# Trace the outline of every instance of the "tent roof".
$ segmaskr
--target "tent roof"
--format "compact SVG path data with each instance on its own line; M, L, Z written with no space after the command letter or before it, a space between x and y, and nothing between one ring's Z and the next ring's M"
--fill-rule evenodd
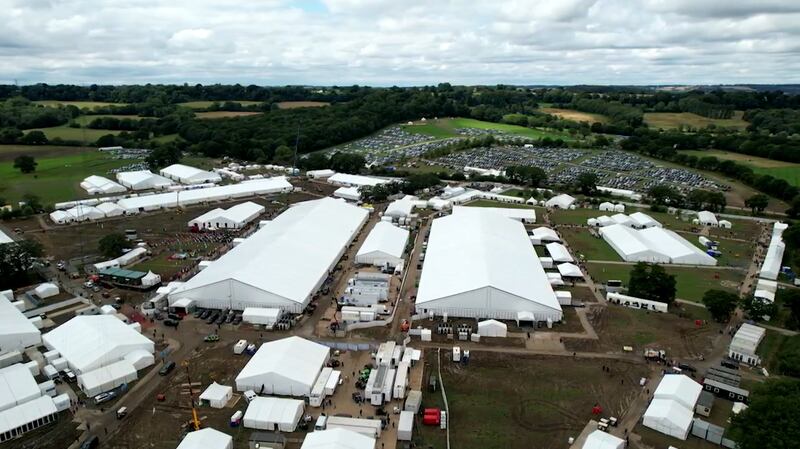
M571 262L575 260L573 258L570 254L566 247L560 243L556 242L552 242L545 245L548 253L552 259L556 262Z
M218 174L182 164L174 164L164 168L159 172L165 176L174 177L183 180L210 181L214 181L218 182L222 178Z
M120 183L135 187L141 184L145 184L144 188L165 186L172 185L173 181L160 175L155 174L148 170L139 170L141 171L121 172L116 174L117 179Z
M9 301L0 296L0 336L14 336L27 334L32 335L40 335L40 330L35 327L28 318ZM7 348L0 348L0 351L4 351Z
M253 420L263 422L269 422L283 424L297 424L296 418L298 409L302 410L304 407L304 401L295 399L290 399L274 397L255 397L249 404L245 413L245 420Z
M0 433L4 433L49 415L57 413L57 410L52 398L48 396L43 396L6 410L0 411Z
M152 354L154 350L154 343L150 340L112 315L98 315L94 316L78 316L73 318L49 332L42 337L47 347L57 350L72 365L82 372L119 360L125 355L120 350L127 352L137 349L146 349Z
M374 186L380 184L391 182L391 180L372 177L359 175L355 175L343 173L336 173L328 178L328 183L333 183L346 184L358 187L361 186Z
M228 395L232 393L234 387L219 384L215 382L213 382L200 394L199 398L202 400L207 400L211 401L224 400Z
M619 449L625 447L625 440L600 430L595 430L589 434L584 443L581 449Z
M478 328L485 328L494 327L498 328L507 329L507 325L504 323L497 320L491 319L490 319L478 322Z
M635 212L629 215L629 217L631 220L639 226L647 227L654 226L660 226L660 223L647 214L640 212Z
M492 287L524 299L556 310L560 308L540 261L530 246L530 242L524 227L521 223L490 212L478 214L455 214L434 220L431 227L430 238L419 286L417 305L485 287Z
M697 213L698 220L702 223L708 223L717 224L718 222L716 217L714 213L707 211L704 210Z
M216 220L227 220L236 223L244 223L249 220L254 216L264 212L266 207L250 201L242 203L226 209L216 208L201 215L191 221L201 223L208 222L212 222Z
M686 407L693 409L703 388L700 384L689 378L688 376L680 374L666 374L654 392L654 398L661 399L669 399L677 401Z
M453 206L453 214L470 213L484 213L489 212L498 214L507 218L531 222L535 222L536 218L536 213L534 208L514 208L492 207L481 207L459 206Z
M203 294L197 290L221 282L236 281L283 298L294 303L305 304L320 282L336 262L341 253L367 218L368 212L364 209L330 198L297 203L239 244L170 294L170 299L177 299L191 293L193 298Z
M205 428L194 431L187 434L178 446L177 449L227 449L232 443L232 437L224 433L212 428Z
M125 192L126 188L118 183L104 177L95 175L91 175L83 180L81 185L89 188L85 188L87 191L93 189L100 190L106 193L118 193Z
M600 233L619 254L625 260L640 258L646 261L666 263L678 263L704 265L716 265L716 260L674 232L660 227L653 227L640 230L631 229L623 225L612 225L601 228Z
M645 419L651 419L666 420L674 426L684 429L688 429L691 425L693 418L693 411L687 408L677 401L669 399L659 399L657 398L652 400L644 415Z
M91 391L98 387L105 385L117 379L122 379L132 375L135 375L137 371L131 360L127 360L123 359L115 362L80 374L78 378L85 391Z
M551 198L545 202L546 207L552 207L556 206L560 208L565 209L572 205L576 200L575 198L567 194L561 194Z
M385 210L384 215L396 217L406 217L410 215L414 207L415 201L417 201L416 197L411 197L407 196L405 197L394 201L389 204Z
M28 401L41 395L40 389L35 379L28 368L22 364L19 363L0 369L0 411Z
M394 226L390 223L381 221L376 223L361 246L358 251L357 256L368 254L374 252L381 252L391 256L399 258L403 255L410 233L410 231Z
M292 185L282 176L267 178L241 182L241 183L175 192L170 192L126 198L118 201L118 205L127 210L136 210L140 208L163 207L175 207L179 201L181 205L189 205L209 201L225 200L230 198L260 194L269 194L292 189Z
M363 434L358 433L344 428L335 428L326 430L308 433L300 449L374 449L375 445L375 439Z
M277 375L312 387L329 355L329 348L314 342L295 336L283 339L264 343L237 376L236 380L256 377L264 375Z
M11 243L14 241L11 237L9 237L1 228L0 231L0 244Z
M361 199L361 193L358 187L354 186L348 187L343 186L334 191L333 195L339 197L347 199L356 200Z
M543 241L555 241L559 242L561 240L557 233L553 229L546 227L537 227L530 232L535 237L536 237Z
M765 335L765 330L764 328L746 323L744 323L736 332L729 346L743 349L755 354L755 352L757 347Z
M578 266L574 264L570 263L562 263L557 266L559 272L562 276L567 277L583 277L583 274Z

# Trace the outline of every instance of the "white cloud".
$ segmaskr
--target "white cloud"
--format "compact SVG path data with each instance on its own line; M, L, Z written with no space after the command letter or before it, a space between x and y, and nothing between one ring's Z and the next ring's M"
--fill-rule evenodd
M215 0L140 0L124 3L101 0L0 0L0 82L134 83L139 82L232 82L264 84L353 84L397 85L451 83L575 84L580 83L638 84L716 82L800 83L800 3L794 0L510 0L503 2L468 0L443 0L435 2L419 0L280 0L219 2Z

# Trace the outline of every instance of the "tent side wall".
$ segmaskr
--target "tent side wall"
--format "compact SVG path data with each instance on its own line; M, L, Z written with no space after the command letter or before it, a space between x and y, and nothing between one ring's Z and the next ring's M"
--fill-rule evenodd
M544 321L550 319L555 322L560 321L564 315L561 310L553 309L532 301L527 300L492 287L485 287L450 296L436 299L417 304L417 310L426 313L432 312L439 316L446 314L451 317L474 318L484 318L510 320L516 320L518 311L529 311L535 313L537 320Z
M248 307L271 308L277 308L289 313L301 313L308 303L299 304L286 298L231 279L206 285L190 290L182 291L175 295L170 297L170 303L174 303L176 300L186 298L194 300L196 306L206 308L243 310Z

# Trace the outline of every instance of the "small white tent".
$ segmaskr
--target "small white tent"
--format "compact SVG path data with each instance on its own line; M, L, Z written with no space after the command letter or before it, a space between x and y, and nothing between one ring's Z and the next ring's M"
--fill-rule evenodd
M697 218L700 224L706 226L710 226L715 227L719 225L718 221L716 217L712 212L708 211L701 211L697 213Z
M232 449L233 445L233 440L231 436L211 428L205 428L188 433L176 449Z
M230 386L221 385L213 381L212 383L207 389L200 394L199 398L202 403L207 404L211 407L220 409L225 407L228 402L232 399L233 393L233 388Z
M603 202L602 204L601 202L598 209L601 211L614 211L614 204L609 202Z
M544 203L547 208L553 208L568 209L575 203L576 199L568 194L561 194L551 198Z
M294 432L301 417L304 411L304 402L300 400L271 397L256 397L249 404L244 417L244 426L249 428L272 431Z
M499 321L492 319L488 320L478 322L478 334L483 337L507 337L507 325Z
M625 440L600 430L595 430L588 435L581 449L623 449L625 446Z

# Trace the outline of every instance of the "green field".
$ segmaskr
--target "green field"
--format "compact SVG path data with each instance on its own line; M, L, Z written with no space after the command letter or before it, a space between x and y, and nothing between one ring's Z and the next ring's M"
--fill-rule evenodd
M672 267L668 265L663 265L667 272L676 276L678 298L697 302L701 301L704 292L710 289L720 289L735 292L744 277L744 273L738 270L707 268ZM634 265L595 263L589 262L586 269L595 281L604 282L610 279L622 280L624 285L628 283L630 271Z
M0 163L7 161L13 161L17 156L24 155L29 155L36 158L55 157L59 157L96 151L96 148L69 146L43 145L0 145Z
M501 201L486 200L480 199L482 200L475 200L465 204L466 206L475 207L493 207L502 208L525 209L533 209L534 206L523 204L499 202Z
M90 123L96 119L103 118L116 118L121 120L125 119L136 120L140 120L146 117L141 117L137 115L82 115L72 120L82 126L86 126Z
M193 109L204 109L209 107L216 102L221 104L228 101L241 104L243 106L255 105L263 103L260 101L236 100L223 100L219 101L194 101L188 102L178 103L178 105L186 107Z
M21 199L24 194L29 193L36 195L46 204L77 199L86 196L86 192L79 187L79 183L86 177L92 174L106 176L106 172L111 169L121 167L137 161L133 160L119 160L111 159L106 155L95 151L58 157L37 158L38 166L35 172L30 174L23 174L13 167L13 162L9 161L0 163L0 195L10 202L15 202Z
M596 123L594 122L604 123L608 123L608 117L601 114L583 112L571 109L564 109L548 107L540 107L539 110L544 113L554 115L562 119L580 122Z
M743 129L750 124L742 119L743 114L742 111L736 111L731 119L713 119L690 113L661 113L653 112L644 114L644 120L646 124L652 128L661 129L673 129L685 126L696 128L703 128L712 124L718 127L726 128Z
M746 269L751 264L754 251L754 242L744 242L736 240L718 238L714 240L719 241L719 249L723 254L717 259L719 266L728 266ZM681 235L700 249L706 250L699 242L698 236L694 235L685 234Z
M775 160L749 155L718 150L682 150L682 154L692 155L697 157L712 156L722 160L731 160L744 165L751 167L755 173L759 174L770 175L776 178L783 179L795 186L800 186L800 164Z
M70 105L75 106L82 109L85 108L92 109L97 107L112 106L118 106L125 105L125 103L95 102L97 101L69 101L47 100L41 100L32 102L41 105L54 107L62 105Z
M199 119L212 119L227 118L247 116L258 115L262 114L261 112L247 111L212 111L210 112L196 112L195 117Z
M573 251L576 255L582 255L585 260L621 261L620 257L617 253L606 241L601 238L595 237L585 228L571 228L563 227L558 230L562 237Z
M536 139L547 137L555 139L560 138L566 141L573 141L576 139L567 133L557 131L527 128L521 126L490 122L466 118L446 118L444 119L427 120L424 122L416 122L411 125L400 125L403 129L410 132L430 135L434 137L441 138L458 136L455 129L464 128L470 128L502 131L510 135L514 135Z
M99 138L108 134L116 135L120 133L120 131L99 129L77 128L72 128L66 125L61 126L37 129L43 132L49 140L52 140L58 138L65 140L69 140L82 142L88 144L95 142ZM27 133L34 130L26 130L25 132Z

